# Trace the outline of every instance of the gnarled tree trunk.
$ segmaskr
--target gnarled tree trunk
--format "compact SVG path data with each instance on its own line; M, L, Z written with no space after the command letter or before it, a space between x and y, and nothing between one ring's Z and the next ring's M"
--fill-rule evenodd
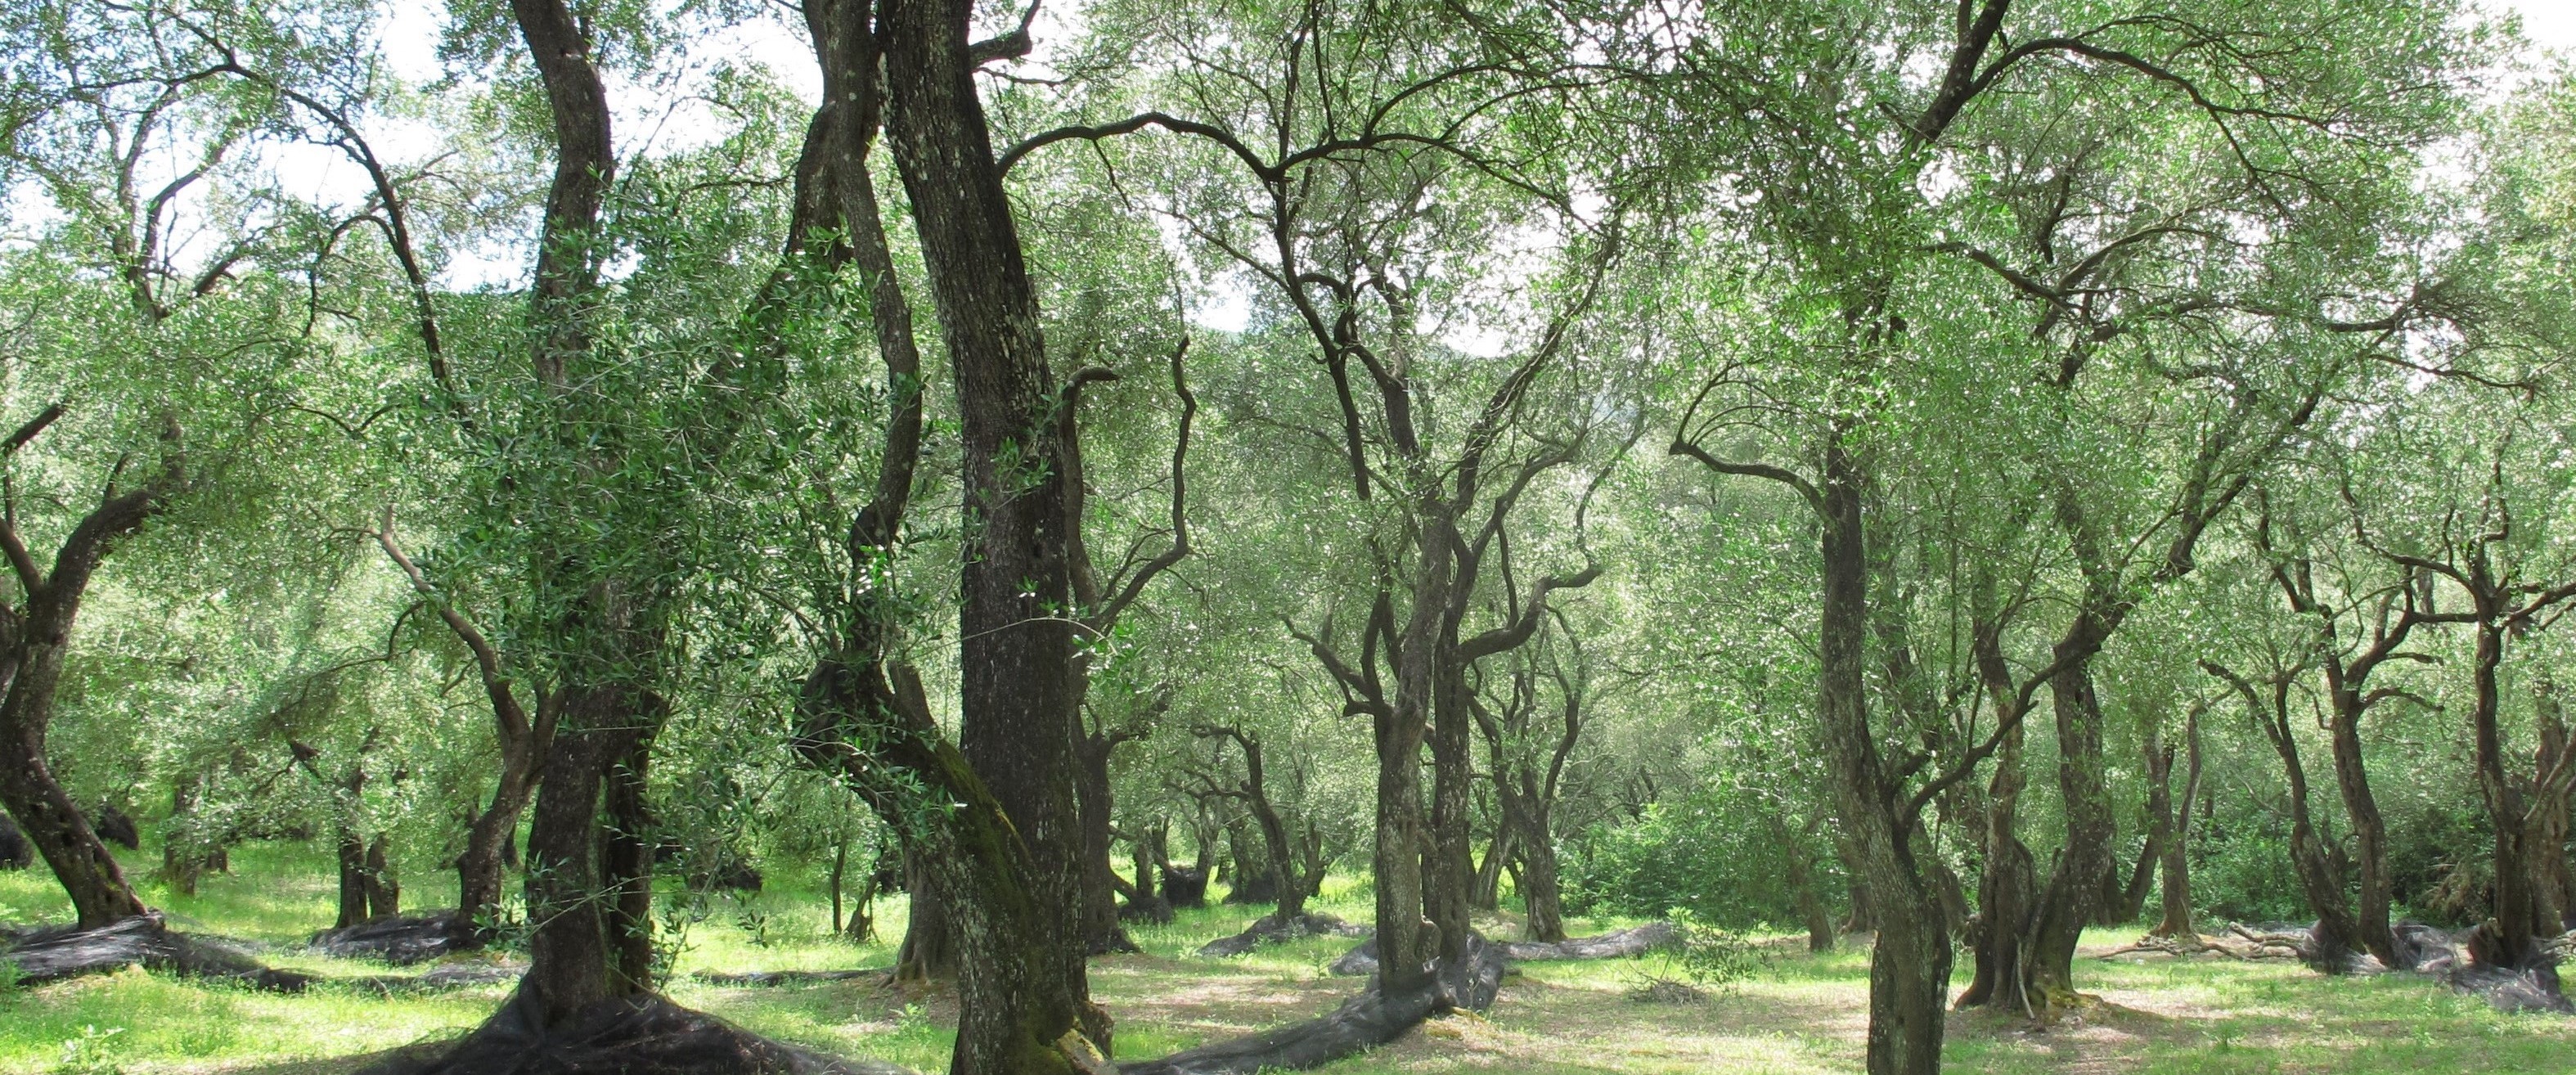
M2169 792L2174 750L2162 744L2156 730L2151 729L2147 745L2150 789L2150 817L2161 856L2161 918L2150 934L2162 937L2196 938L2189 879L2188 843L2192 810L2199 793L2202 770L2198 720L2203 707L2196 703L2186 717L2185 730L2187 769L2184 791L2177 807Z
M184 484L175 428L164 434L165 457L155 478L139 487L111 491L79 522L57 551L51 570L41 570L27 553L12 519L0 519L0 537L5 539L24 599L19 608L0 607L0 681L7 692L0 699L0 801L70 895L80 928L99 928L146 911L101 838L52 773L46 754L46 741L65 658L81 602L96 568L117 543L162 511ZM57 404L19 428L5 443L12 454L64 413Z

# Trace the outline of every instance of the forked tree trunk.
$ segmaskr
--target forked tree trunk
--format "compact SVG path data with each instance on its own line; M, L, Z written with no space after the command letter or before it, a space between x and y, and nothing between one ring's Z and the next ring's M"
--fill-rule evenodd
M1961 1007L1984 1006L2030 1016L2037 1011L2026 995L2022 956L2037 893L2036 859L2018 836L2018 805L2027 785L2024 725L2016 718L1998 745L1986 790L1977 920L1972 932L1973 972L1971 982L1955 1002ZM1975 641L1980 674L1999 707L2017 704L2010 669L2005 665L1993 624L1980 623Z
M2158 736L2151 730L2148 746L2151 796L2150 821L2156 828L2161 856L2161 919L2150 932L2155 936L2191 939L2197 936L2191 903L2188 851L2191 812L2199 790L2202 762L2197 721L2202 707L2195 705L2186 717L2185 732L2187 758L2185 788L2178 805L2172 801L2169 790L2174 750L2160 744Z
M2057 659L2075 658L2049 682L2059 750L2058 780L2066 838L2035 909L2029 934L2024 939L2027 1000L2036 1008L2054 1007L2074 997L2073 966L2083 929L2092 921L2105 875L2114 867L2110 849L2114 828L2103 747L2103 719L2086 658L2075 654L2098 652L2112 627L2088 608L2056 650Z
M2377 702L2393 696L2370 690L2367 682L2382 664L2397 657L2416 626L2448 620L2431 603L2429 585L2433 575L2412 571L2407 582L2378 600L2375 616L2369 619L2368 644L2348 653L2337 609L2318 597L2312 562L2304 554L2281 557L2272 574L2293 608L2316 619L2319 636L2317 651L2329 702L2327 726L2337 784L2356 848L2359 884L2356 918L2359 943L2386 966L2401 967L2391 921L2393 887L2386 826L2370 786L2361 733L2363 718ZM2267 512L2255 531L2258 547L2270 554L2273 528ZM2415 583L2418 579L2428 585L2421 592Z
M2226 681L2235 690L2281 760L2287 784L2292 825L2290 854L2306 900L2317 919L2303 956L2311 966L2323 972L2339 974L2350 970L2352 954L2359 949L2358 929L2350 905L2346 902L2341 871L2335 868L2312 822L2306 775L2296 739L2290 699L2291 680L2305 668L2277 675L2266 690L2213 661L2204 660L2201 667Z
M521 986L521 1001L540 1026L552 1026L588 1005L652 992L650 905L652 840L642 795L653 730L661 725L660 699L625 687L591 689L570 700L537 796L527 851L527 897L531 967Z
M2337 785L2356 849L2359 887L2355 924L2357 942L2386 966L2399 967L2392 922L2393 876L2389 858L2387 829L2369 782L2360 729L2362 706L2357 698L2348 717L2339 704L2327 723Z
M39 572L27 558L15 564L24 601L16 608L0 607L0 682L7 692L0 699L0 801L67 891L82 929L97 928L146 912L113 855L50 770L45 744L65 658L83 596L96 568L116 544L162 510L184 484L175 428L164 434L165 459L151 482L109 496L81 520L57 552L51 571ZM64 412L58 404L29 421L8 439L12 445L24 445ZM14 519L0 519L13 545L19 545Z
M1308 831L1313 862L1301 862L1298 845L1287 822L1268 793L1266 761L1262 739L1235 726L1200 725L1193 732L1202 739L1220 737L1231 740L1242 754L1245 776L1239 788L1218 792L1241 801L1263 844L1262 866L1240 851L1241 825L1233 828L1238 889L1227 902L1276 902L1275 917L1284 924L1305 914L1305 903L1322 881L1320 846L1311 827Z

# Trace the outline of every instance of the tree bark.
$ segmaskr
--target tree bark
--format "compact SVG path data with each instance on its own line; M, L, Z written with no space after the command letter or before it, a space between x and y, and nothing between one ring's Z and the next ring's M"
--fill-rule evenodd
M1532 841L1520 849L1518 860L1523 866L1516 879L1525 905L1525 938L1537 941L1556 942L1566 940L1562 908L1562 893L1558 857L1551 841Z
M2524 790L2508 775L2499 720L2500 696L2498 673L2504 650L2504 615L2482 616L2477 628L2473 662L2472 726L2478 786L2493 829L2494 900L2492 915L2469 950L2482 963L2519 970L2546 959L2539 938L2557 933L2558 921L2543 922L2547 902L2536 889L2530 805Z
M2367 690L2372 673L2398 654L2416 626L2459 618L2443 615L2419 598L2412 578L2378 598L2366 645L2348 653L2335 610L2318 596L2311 561L2301 552L2275 559L2273 576L2293 609L2316 619L2318 636L2315 650L2329 701L2327 728L2337 785L2358 853L2359 895L2355 922L2359 943L2386 966L2400 967L2391 920L2393 880L2389 862L2387 829L2370 786L2361 734L2362 719L2378 701L2391 696ZM2273 520L2267 510L2255 531L2258 548L2272 553Z
M1456 652L1457 626L1451 620L1437 636L1433 720L1429 741L1433 764L1433 791L1430 821L1431 845L1424 867L1425 914L1440 930L1438 954L1443 963L1457 964L1465 959L1472 927L1471 895L1474 881L1472 814L1475 779L1472 766L1473 719L1465 704L1468 693L1465 664ZM1476 581L1472 570L1450 581L1450 586L1470 590Z
M1838 434L1827 442L1818 508L1821 524L1822 595L1819 628L1819 715L1838 808L1879 921L1870 974L1870 1016L1866 1064L1870 1075L1938 1075L1952 953L1937 900L1923 881L1869 722L1865 661L1869 630L1867 544L1862 504L1866 475Z
M1490 912L1498 909L1500 885L1505 863L1512 855L1512 830L1508 822L1498 818L1494 836L1488 843L1485 855L1477 869L1471 903L1473 909Z
M949 888L962 953L961 1022L952 1075L1001 1075L1069 1068L1065 1037L1107 1048L1110 1022L1089 1000L1079 898L1082 847L1072 755L1077 730L1066 693L1072 679L1073 638L1060 612L1071 605L1062 447L1054 421L1059 396L1040 337L1038 310L973 77L967 34L972 5L961 0L890 0L880 14L889 135L907 191L957 385L966 509L973 526L961 579L960 752L1019 840L1019 847L989 846L973 832L966 863L933 862L934 867L970 866L985 875L971 895ZM1005 857L1025 863L1020 909L994 905Z
M389 836L379 832L370 841L364 858L365 886L370 919L399 915L400 885L389 862Z
M1243 854L1237 853L1239 891L1247 884L1256 886L1243 902L1276 901L1275 917L1284 924L1305 914L1305 903L1321 880L1320 874L1310 879L1301 867L1296 842L1287 823L1268 794L1265 758L1261 738L1233 726L1202 725L1193 730L1201 738L1221 737L1234 741L1243 757L1245 778L1239 788L1225 793L1242 801L1262 840L1267 867L1247 867ZM1251 869L1264 869L1263 877L1249 876ZM1265 882L1268 893L1259 895L1257 886Z
M1140 951L1119 923L1116 880L1111 858L1113 801L1109 772L1110 755L1120 740L1108 733L1077 733L1075 748L1079 779L1078 796L1082 842L1081 930L1086 951L1093 954Z
M540 1026L553 1026L584 1007L603 1001L646 994L652 989L649 907L652 842L640 807L644 762L662 715L660 698L628 688L600 688L570 700L537 795L526 855L531 967L521 987L521 1003L531 1005Z
M2370 786L2360 729L2363 704L2358 697L2346 699L2342 689L2329 689L2336 702L2328 722L2329 741L2338 789L2357 852L2359 896L2355 919L2356 942L2388 967L2399 967L2392 924L2393 876L2389 859L2387 827Z
M2109 887L2104 894L2104 910L2099 914L2096 924L2108 926L2125 925L2136 922L2142 913L2146 897L2154 882L2156 867L2160 859L2159 848L2151 832L2134 862L2125 883Z
M335 845L337 868L337 914L334 929L344 929L369 921L364 841L350 819L342 818L335 827Z
M917 852L908 848L906 855L908 915L906 933L898 949L896 978L900 981L919 982L954 979L958 973L957 948L935 874L916 860Z
M2037 894L2036 859L2018 835L2018 804L2027 787L2025 714L2015 680L2001 650L2001 624L1982 598L1971 641L1980 677L2001 719L2010 723L1997 747L1985 793L1977 919L1972 931L1973 973L1971 983L1956 1001L1960 1007L1985 1006L2034 1017L2038 1012L2027 993L2023 958Z
M2576 799L2576 784L2562 783L2555 787L2536 787L2531 814L2535 898L2543 904L2535 915L2545 933L2553 922L2563 931L2576 931L2576 865L2572 865L2568 854L2571 823L2571 801ZM2535 711L2537 731L2536 773L2548 774L2570 764L2571 737L2554 684L2545 681L2535 687Z

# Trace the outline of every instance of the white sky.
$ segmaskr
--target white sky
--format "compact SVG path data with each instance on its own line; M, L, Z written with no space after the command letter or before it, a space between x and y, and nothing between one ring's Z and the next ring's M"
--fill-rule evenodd
M2526 34L2543 47L2566 53L2576 53L2576 0L2509 0L2508 7L2520 13Z

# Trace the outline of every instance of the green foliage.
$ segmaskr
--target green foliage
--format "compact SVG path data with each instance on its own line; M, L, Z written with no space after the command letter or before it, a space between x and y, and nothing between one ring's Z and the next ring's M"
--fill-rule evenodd
M2257 823L2241 828L2221 827L2202 835L2193 850L2192 881L2195 903L2223 921L2258 922L2306 922L2316 917L2307 906L2289 856L2287 831L2277 826Z
M1796 894L1785 883L1788 854L1814 854L1816 849L1783 847L1761 823L1758 807L1702 791L1682 801L1651 804L1637 821L1620 825L1598 824L1587 830L1565 858L1567 907L1576 912L1654 917L1676 909L1709 924L1740 930L1761 929L1801 921ZM1829 870L1818 868L1824 899L1838 903L1843 897Z

